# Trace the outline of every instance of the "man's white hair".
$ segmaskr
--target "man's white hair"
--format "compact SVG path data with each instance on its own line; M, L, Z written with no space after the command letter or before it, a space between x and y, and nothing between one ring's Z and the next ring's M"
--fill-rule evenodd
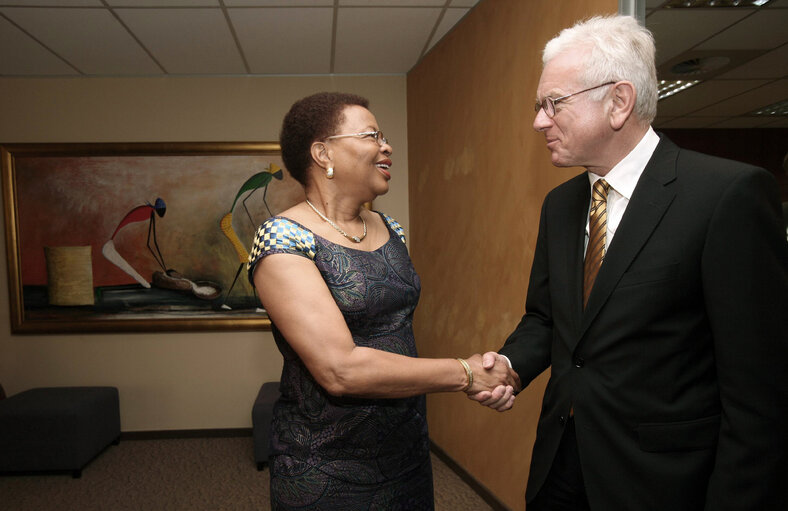
M636 91L635 115L644 123L651 123L656 115L658 95L655 62L655 44L651 32L639 24L632 16L597 16L577 23L573 26L563 30L554 38L547 43L543 52L543 66L565 51L579 49L588 49L588 57L582 62L583 70L579 79L584 87L592 87L606 82L626 80L632 82ZM604 87L588 93L596 100L600 100L607 91Z

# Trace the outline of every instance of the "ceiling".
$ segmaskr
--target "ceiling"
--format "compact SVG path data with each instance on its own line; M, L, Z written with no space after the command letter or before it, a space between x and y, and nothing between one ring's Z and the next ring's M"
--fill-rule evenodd
M788 127L788 116L756 116L751 113L765 106L788 100L788 0L773 0L759 8L707 8L669 9L662 7L666 0L646 0L646 25L653 33L657 42L657 69L659 79L698 78L702 82L675 95L661 100L658 106L658 117L654 124L662 128L729 128ZM730 60L727 64L700 74L679 76L670 71L677 63L705 57L709 62Z
M0 0L0 77L278 75L365 74L405 74L481 0ZM787 116L754 116L750 112L788 98L788 0L772 0L761 8L722 8L664 9L665 0L645 0L646 24L657 37L659 78L676 78L670 69L676 64L693 58L702 70L707 62L729 63L695 77L704 80L698 85L660 101L656 126L664 128L721 128L788 127Z
M125 76L154 75L213 75L406 74L426 51L474 6L477 0L31 0L0 0L0 76L99 75Z

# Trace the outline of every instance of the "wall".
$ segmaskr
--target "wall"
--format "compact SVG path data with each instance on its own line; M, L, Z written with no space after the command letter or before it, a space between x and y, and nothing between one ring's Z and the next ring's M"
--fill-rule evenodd
M543 138L531 130L536 88L541 70L541 47L562 28L594 13L616 13L618 3L612 0L565 1L543 0L483 0L408 76L408 123L410 182L411 254L422 279L422 294L414 325L421 356L463 356L499 348L521 318L543 196L553 187L582 170L552 168ZM508 506L522 510L530 456L546 378L544 374L518 396L513 411L502 414L480 407L458 394L431 395L428 400L428 415L432 439Z
M771 129L657 129L658 133L664 134L680 147L704 153L748 163L762 167L770 171L774 175L779 187L781 202L788 203L788 128L773 128Z
M131 78L0 79L0 143L43 142L276 141L282 117L294 100L319 90L342 90L369 97L372 110L395 149L390 193L375 201L375 207L394 216L408 229L408 176L406 128L406 81L404 76L374 76L322 77ZM77 385L113 385L119 387L121 403L121 426L123 431L146 431L251 427L251 407L262 381L278 380L282 361L269 332L234 332L60 335L14 335L10 334L6 250L3 236L0 268L0 382L8 395L36 386Z

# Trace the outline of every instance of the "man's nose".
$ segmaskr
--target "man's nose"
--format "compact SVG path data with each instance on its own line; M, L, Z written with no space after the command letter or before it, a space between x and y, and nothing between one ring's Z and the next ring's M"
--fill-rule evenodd
M533 129L538 132L545 130L552 125L552 120L546 113L544 109L540 107L535 116L533 123Z

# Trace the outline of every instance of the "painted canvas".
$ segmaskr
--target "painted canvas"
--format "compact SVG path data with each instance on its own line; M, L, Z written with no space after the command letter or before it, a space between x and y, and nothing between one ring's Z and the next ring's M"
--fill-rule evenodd
M283 168L277 144L187 143L179 144L31 144L3 147L3 174L10 285L17 298L11 302L14 331L27 332L113 330L180 330L234 328L264 328L271 325L246 275L245 263L254 233L260 222L302 200L303 189Z

